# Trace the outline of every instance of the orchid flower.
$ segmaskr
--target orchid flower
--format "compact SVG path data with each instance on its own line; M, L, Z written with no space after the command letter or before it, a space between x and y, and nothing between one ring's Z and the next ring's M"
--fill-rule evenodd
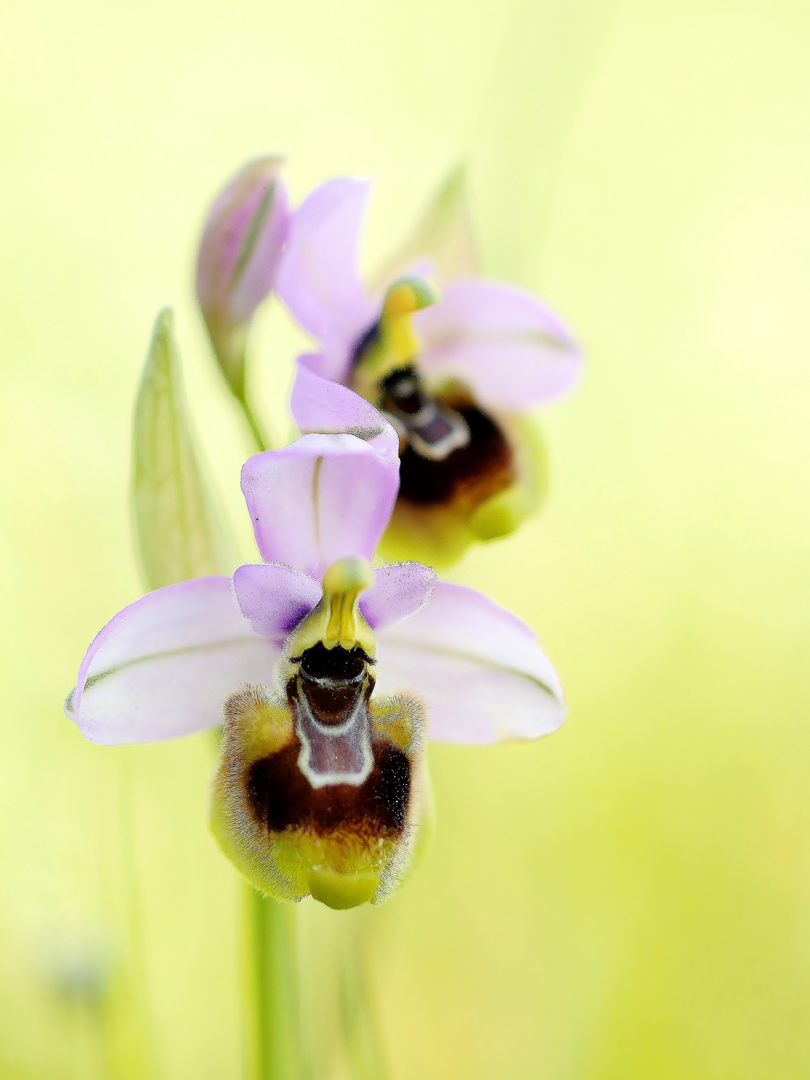
M417 556L438 567L455 561L471 543L510 534L537 504L545 478L543 446L526 415L529 410L562 394L576 382L581 368L581 354L568 328L554 312L525 290L471 276L445 282L441 294L429 279L430 262L415 265L408 276L392 281L373 295L365 289L357 268L357 248L370 185L364 179L334 179L315 189L291 215L287 240L276 275L274 288L301 326L318 340L319 352L298 358L299 375L307 381L307 397L326 392L329 381L345 384L384 412L400 437L401 472L398 501L385 539L384 552L394 557ZM308 430L301 417L295 416L301 430Z
M419 828L426 800L424 746L426 737L461 743L485 743L505 738L536 738L557 728L565 716L560 682L530 628L472 588L436 582L434 570L415 562L370 567L398 490L398 435L370 405L339 387L345 396L337 407L346 434L307 434L284 449L256 454L243 466L242 486L262 563L239 566L232 577L211 576L169 585L145 595L114 616L90 644L64 708L87 739L103 744L164 740L225 724L211 802L211 827L223 851L258 889L280 900L297 901L308 894L337 909L384 899L402 880L419 846Z

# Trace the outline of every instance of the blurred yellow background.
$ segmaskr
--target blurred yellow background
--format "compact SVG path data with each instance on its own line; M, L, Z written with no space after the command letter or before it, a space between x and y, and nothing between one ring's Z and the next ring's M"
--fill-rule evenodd
M553 479L546 511L514 539L474 551L455 573L519 612L539 632L567 687L571 717L560 733L532 745L431 750L439 827L421 872L383 908L369 912L371 975L394 1080L695 1080L785 1080L810 1076L810 363L810 9L799 0L495 0L325 3L39 0L0 12L0 536L2 712L0 738L0 1076L5 1080L149 1077L222 1080L239 1075L238 880L206 831L210 736L133 749L90 746L60 712L84 649L103 622L140 593L128 532L129 426L135 391L157 308L175 304L189 392L206 455L252 559L237 471L249 448L209 356L192 295L194 247L210 199L247 158L283 150L295 199L330 175L373 173L377 179L364 256L369 268L400 240L449 167L468 162L486 273L535 289L563 313L588 347L587 377L579 391L546 415ZM282 424L294 334L271 305L258 326L253 364L266 414ZM319 967L336 915L305 901L301 928L313 1045L324 1038Z

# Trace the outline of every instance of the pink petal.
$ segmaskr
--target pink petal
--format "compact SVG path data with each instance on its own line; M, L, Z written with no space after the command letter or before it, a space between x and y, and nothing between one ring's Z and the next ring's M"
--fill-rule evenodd
M298 322L319 340L342 343L345 352L375 318L375 305L366 295L358 273L358 242L371 182L366 180L343 178L328 181L314 190L293 214L286 247L276 278L276 290Z
M180 736L221 724L225 699L246 683L272 683L278 653L268 641L254 633L239 608L228 577L207 577L171 585L150 593L122 610L102 629L91 644L80 666L76 688L70 694L64 707L86 738L99 743L149 742Z
M506 285L471 279L448 284L437 304L415 314L414 323L423 345L419 363L426 375L441 378L454 375L467 384L481 403L494 409L519 411L555 397L570 389L579 377L582 364L581 353L569 330L558 316L528 292Z
M276 564L255 565L249 564L237 568L233 580L235 593L242 613L249 620L255 632L276 642L280 645L293 628L318 604L322 595L321 585L311 577L289 567Z
M349 434L309 434L282 450L265 452L252 456L242 469L242 486L260 553L267 562L283 563L320 579L325 568L337 558L359 555L371 559L394 506L399 483L399 461L390 457L382 457L372 445Z
M411 615L422 609L429 600L436 583L436 573L430 568L415 561L376 568L374 585L360 596L359 606L370 627L379 630Z
M393 427L373 405L347 387L321 376L318 370L320 358L314 354L298 357L296 376L292 391L290 405L293 417L300 430L305 433L350 433L374 446L384 458L399 458L399 438Z
M566 711L559 679L531 629L509 612L475 590L440 581L427 605L413 616L379 633L376 672L378 693L411 692L425 702L432 737L441 741L463 743L487 743L507 738L532 739L551 732L562 724Z

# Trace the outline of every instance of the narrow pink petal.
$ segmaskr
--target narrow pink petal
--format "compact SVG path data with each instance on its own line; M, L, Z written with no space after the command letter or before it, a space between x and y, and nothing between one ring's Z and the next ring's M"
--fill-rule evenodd
M305 359L310 370L317 375L330 381L345 384L349 381L351 365L351 351L342 343L338 342L335 348L328 343L321 342L321 352L306 354L298 358L298 362Z
M359 604L362 614L373 629L380 630L419 611L428 602L436 584L436 572L431 568L415 561L378 567L374 572L375 579L373 584L360 598Z
M346 346L361 335L374 318L375 305L366 294L358 273L358 243L370 185L368 180L344 178L328 181L314 190L293 214L286 247L276 278L276 290L301 326L321 341L338 339Z
M80 666L77 685L66 700L65 711L90 741L107 744L156 741L184 735L221 724L225 699L246 683L272 684L278 653L271 643L255 634L241 612L228 577L207 577L171 585L150 593L122 610L102 629L91 644Z
M473 279L449 283L437 304L415 314L414 323L423 345L419 363L426 375L441 378L453 376L465 382L484 406L509 411L520 411L558 396L572 387L579 377L582 365L581 352L567 327L554 312L529 293L511 286Z
M279 564L250 564L239 567L235 572L233 582L236 595L242 614L249 620L255 632L280 644L291 631L320 601L322 594L321 584L308 575Z
M325 568L337 558L360 555L371 559L392 511L399 484L399 459L381 456L371 444L349 434L309 434L282 450L265 452L252 456L242 469L242 485L259 551L266 562L283 563L320 579Z
M376 672L378 693L411 692L425 702L432 739L460 743L487 743L509 738L530 739L552 732L563 722L566 712L560 681L530 628L515 616L477 591L457 585L439 582L424 609L379 633Z
M318 356L306 355L298 358L296 377L293 386L290 404L292 415L300 430L305 433L349 433L370 443L384 458L399 458L399 438L393 427L373 405L347 387L321 376L319 372Z

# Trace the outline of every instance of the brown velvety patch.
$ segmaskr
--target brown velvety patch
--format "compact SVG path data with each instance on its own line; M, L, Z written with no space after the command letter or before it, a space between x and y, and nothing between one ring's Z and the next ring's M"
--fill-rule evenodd
M374 767L363 785L336 784L314 789L298 767L300 743L296 737L293 742L278 752L254 763L246 773L246 791L248 804L255 820L274 833L290 828L304 828L320 836L344 829L360 834L393 837L401 834L406 822L411 787L410 762L402 751L386 742L373 742Z
M514 462L511 448L497 424L486 414L471 403L446 400L446 404L455 409L466 421L470 434L469 444L455 450L442 460L432 460L421 456L408 444L401 454L399 499L421 506L448 504L458 499L467 497L474 504L480 503L508 486L514 478Z

